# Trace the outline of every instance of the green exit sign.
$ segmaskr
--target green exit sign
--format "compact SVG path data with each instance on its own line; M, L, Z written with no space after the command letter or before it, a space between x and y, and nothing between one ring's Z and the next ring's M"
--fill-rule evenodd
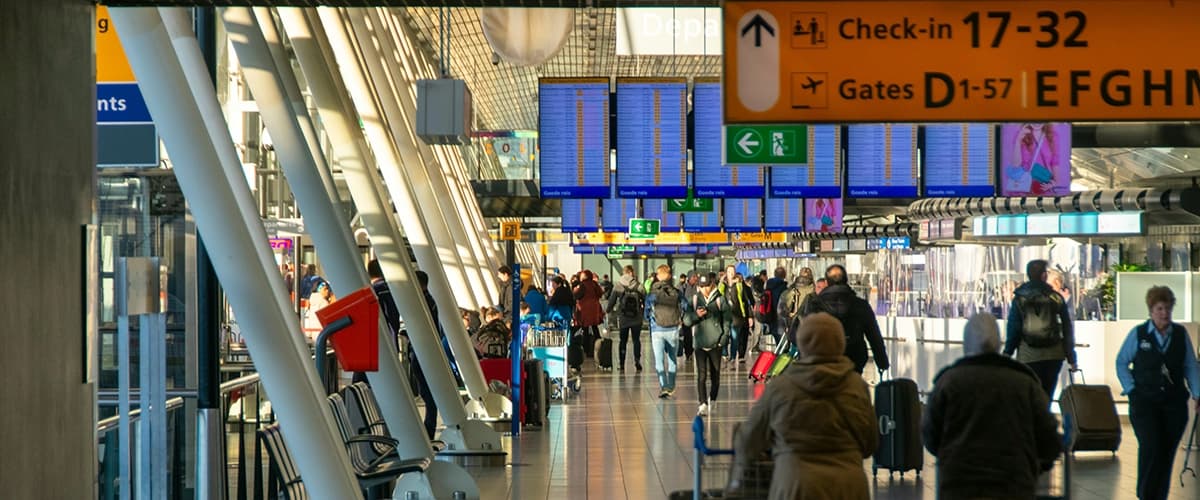
M645 219L633 218L629 220L628 237L635 238L650 239L656 237L660 232L660 221L656 219Z
M808 163L808 131L806 125L726 125L725 133L724 163L732 165L800 165Z
M713 200L710 198L693 198L693 191L689 188L688 193L688 197L684 199L667 199L667 212L709 212L713 211Z

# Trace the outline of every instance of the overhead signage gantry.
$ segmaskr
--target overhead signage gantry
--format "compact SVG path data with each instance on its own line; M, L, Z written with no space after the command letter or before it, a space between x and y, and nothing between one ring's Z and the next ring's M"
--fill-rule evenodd
M1195 119L1200 111L1200 54L1191 49L1200 45L1200 2L1191 0L1019 1L728 1L724 2L724 113L726 124L882 122L1005 121L1110 121Z

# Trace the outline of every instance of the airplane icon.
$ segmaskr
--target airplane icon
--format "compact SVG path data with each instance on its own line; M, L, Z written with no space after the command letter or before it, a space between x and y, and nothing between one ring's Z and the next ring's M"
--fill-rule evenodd
M817 87L825 82L824 80L815 80L812 76L806 75L807 83L802 83L800 86L801 89L810 90L813 94L817 94Z

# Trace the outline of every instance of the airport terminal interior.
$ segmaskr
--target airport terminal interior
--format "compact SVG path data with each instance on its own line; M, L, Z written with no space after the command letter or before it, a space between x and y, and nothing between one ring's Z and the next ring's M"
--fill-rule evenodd
M0 75L0 266L4 348L0 348L0 498L135 499L914 499L953 498L1200 499L1200 363L1200 74L1199 1L711 0L7 0L0 2L0 53L12 55Z

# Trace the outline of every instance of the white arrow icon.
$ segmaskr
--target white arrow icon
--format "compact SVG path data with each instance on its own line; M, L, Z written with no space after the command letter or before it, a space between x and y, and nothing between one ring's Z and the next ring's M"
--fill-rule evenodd
M752 130L746 130L736 143L741 149L743 156L753 156L760 144L757 133Z

